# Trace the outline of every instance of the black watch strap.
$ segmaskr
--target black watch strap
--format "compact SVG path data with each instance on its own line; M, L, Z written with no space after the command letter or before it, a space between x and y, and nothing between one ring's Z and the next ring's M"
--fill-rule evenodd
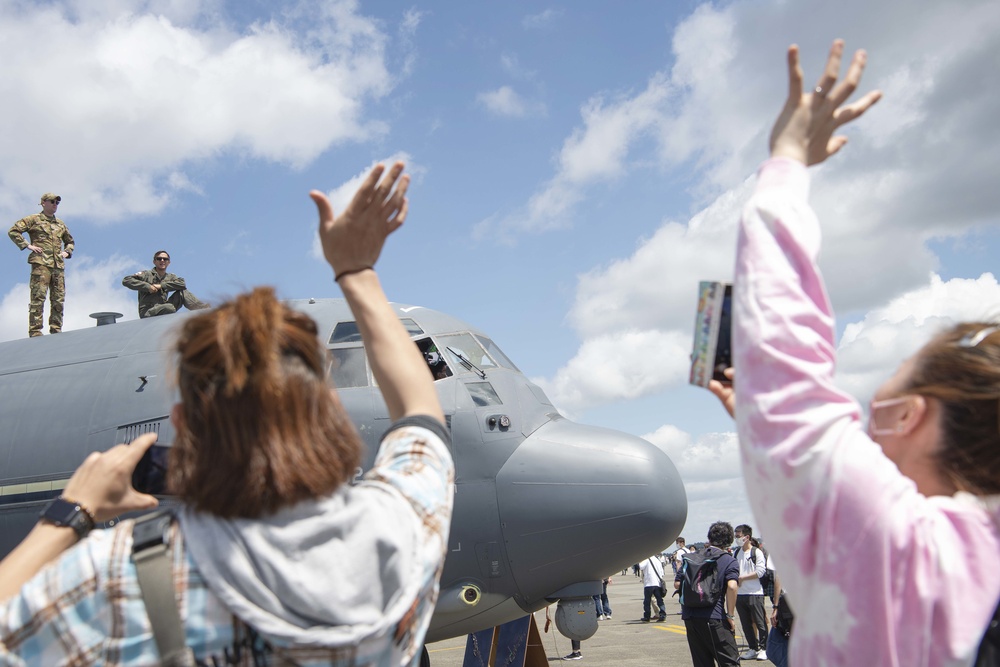
M41 519L45 520L57 526L64 526L71 527L82 540L94 527L94 520L89 511L78 503L63 497L59 497L53 500L40 514Z

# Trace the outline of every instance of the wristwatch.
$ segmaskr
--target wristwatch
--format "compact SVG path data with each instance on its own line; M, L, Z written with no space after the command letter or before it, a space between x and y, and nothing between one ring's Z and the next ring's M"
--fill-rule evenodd
M81 505L64 497L60 496L52 501L40 514L40 518L60 527L67 526L72 528L80 539L84 537L94 528L95 522L93 517L89 511Z

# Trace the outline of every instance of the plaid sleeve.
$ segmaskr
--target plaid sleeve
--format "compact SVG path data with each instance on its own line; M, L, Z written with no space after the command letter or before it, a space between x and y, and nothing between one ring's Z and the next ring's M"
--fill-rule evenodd
M0 606L0 664L9 665L84 665L94 663L103 652L108 639L115 632L121 633L127 625L115 612L101 583L102 577L107 577L113 551L123 548L121 530L94 531L86 540L66 552L57 560L46 567L22 587L20 592Z

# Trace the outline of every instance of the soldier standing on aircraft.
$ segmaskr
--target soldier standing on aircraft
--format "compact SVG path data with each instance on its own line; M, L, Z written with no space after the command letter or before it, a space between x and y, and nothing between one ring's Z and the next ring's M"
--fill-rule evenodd
M31 265L29 315L29 337L42 336L43 309L47 291L50 297L50 312L49 321L50 333L59 333L62 327L65 293L64 260L70 258L74 251L74 241L65 224L54 215L62 198L52 193L44 193L41 198L42 212L18 220L9 230L10 239L22 250L30 250L27 261ZM24 241L23 233L28 233L30 243Z
M170 263L170 255L164 250L155 251L153 258L154 265L152 269L138 272L122 279L122 285L138 292L138 309L140 318L150 317L174 313L182 307L194 310L208 308L209 304L204 303L187 290L185 280L175 274L167 273L166 269Z

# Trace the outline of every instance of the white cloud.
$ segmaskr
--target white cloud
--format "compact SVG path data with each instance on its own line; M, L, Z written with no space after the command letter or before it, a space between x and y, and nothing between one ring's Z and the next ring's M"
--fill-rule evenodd
M673 332L626 330L591 338L582 344L575 357L559 370L552 380L535 379L559 409L570 414L609 401L635 398L652 392L675 380L687 372L690 336Z
M539 13L525 16L522 20L522 26L526 29L538 29L543 28L549 25L556 19L563 15L563 11L550 8Z
M871 21L849 21L843 18L869 10L868 4L852 0L833 9L817 2L793 7L781 2L702 5L673 30L674 65L650 76L646 87L635 94L595 96L581 108L582 123L564 140L554 175L513 215L494 214L475 228L479 237L497 228L517 232L553 230L570 225L574 210L591 196L595 184L643 177L649 170L646 138L654 137L660 144L659 165L666 170L682 165L706 206L686 223L668 220L630 255L580 275L569 320L582 339L578 353L546 385L569 407L592 406L636 396L635 386L651 392L686 381L686 373L635 363L635 352L619 348L632 375L628 386L587 381L578 368L597 349L634 331L674 341L687 360L697 280L731 278L738 216L754 182L745 180L766 153L767 133L785 94L783 50L791 34L801 43L807 80L817 75L827 48L829 30L846 37L848 48L866 46L870 55L863 88L883 87L898 97L845 129L851 143L827 164L813 171L812 203L823 225L824 242L820 263L836 311L873 312L862 326L867 334L844 348L841 369L844 385L863 394L891 373L899 358L875 365L875 336L898 336L892 350L914 349L931 320L893 321L887 314L898 309L911 315L929 307L934 317L970 317L948 309L960 304L997 303L991 280L929 282L939 262L927 245L930 240L960 236L977 225L999 222L1000 190L992 182L1000 167L999 93L980 84L990 76L986 63L1000 48L1000 4L983 2L905 4L892 0L880 2L877 11L901 13L903 24L889 33L875 29ZM809 11L830 19L830 28L812 33L800 14Z
M476 98L476 102L494 115L507 117L518 118L533 115L543 114L545 110L544 105L526 99L509 86L503 86L493 91L479 93Z
M307 28L299 25L293 12L279 22L258 23L241 32L230 31L221 22L207 20L196 3L178 1L146 3L136 10L134 3L47 4L28 8L6 4L0 7L0 53L5 63L0 79L7 101L0 110L0 123L17 130L0 137L0 210L10 218L43 191L56 191L73 204L75 215L105 220L156 213L180 190L197 189L183 172L188 163L231 152L301 168L337 142L364 140L383 133L386 126L363 115L365 104L388 93L393 81L384 63L385 37L371 20L357 14L356 2L332 2L310 14ZM46 49L37 49L38 35L46 35Z
M756 525L749 505L742 473L737 440L735 432L707 433L695 439L689 434L668 425L642 437L663 449L675 464L684 483L688 501L688 516L682 534L689 543L704 540L711 524L719 520L731 522L734 526L741 523Z
M90 313L109 311L123 313L121 321L138 318L136 294L121 285L122 277L143 268L132 259L117 255L101 260L78 254L67 262L65 275L66 289L63 330L67 331L95 326L97 321L89 317ZM0 341L27 337L27 320L29 295L27 282L17 284L0 299ZM50 301L46 298L44 314L43 332L48 333L48 317ZM28 265L24 265L25 275L29 274Z
M932 275L927 285L912 290L894 299L885 306L869 312L862 321L847 325L838 347L837 384L864 402L868 400L881 383L893 373L901 361L913 354L934 335L943 329L962 321L993 321L1000 318L1000 286L993 274L987 273L976 279L954 279L944 282L938 275Z

